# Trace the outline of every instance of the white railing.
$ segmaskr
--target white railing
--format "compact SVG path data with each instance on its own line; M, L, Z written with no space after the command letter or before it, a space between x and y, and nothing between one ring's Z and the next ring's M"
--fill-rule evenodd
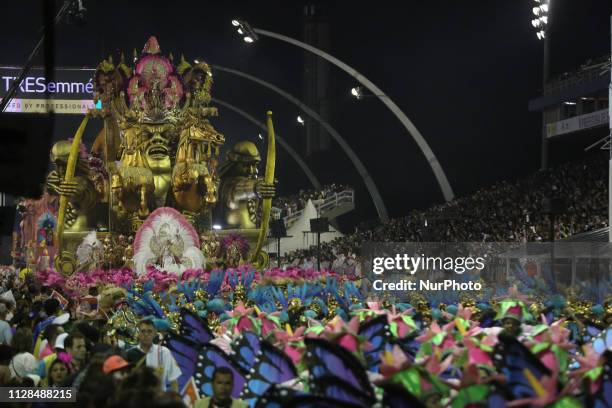
M544 90L544 94L549 94L561 92L563 90L584 82L589 82L598 79L603 75L610 71L610 57L608 56L600 59L594 63L587 65L586 64L579 69L572 72L563 74L549 81Z
M342 204L350 204L354 203L354 190L344 190L320 200L313 200L318 216L324 216L326 213ZM287 228L300 218L304 212L304 208L284 217L283 218ZM282 210L276 207L272 208L272 217L276 219L281 218Z

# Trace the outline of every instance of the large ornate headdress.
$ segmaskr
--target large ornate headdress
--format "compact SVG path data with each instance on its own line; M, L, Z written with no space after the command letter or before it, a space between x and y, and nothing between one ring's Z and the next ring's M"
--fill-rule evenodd
M156 38L150 36L139 57L134 50L134 69L127 67L122 54L119 65L115 66L111 56L98 65L94 79L94 102L102 101L103 114L111 114L119 124L126 123L176 123L195 117L199 119L216 115L216 109L208 106L211 99L212 74L210 68L206 63L197 61L193 67L182 56L178 65L174 67L172 55L163 56Z

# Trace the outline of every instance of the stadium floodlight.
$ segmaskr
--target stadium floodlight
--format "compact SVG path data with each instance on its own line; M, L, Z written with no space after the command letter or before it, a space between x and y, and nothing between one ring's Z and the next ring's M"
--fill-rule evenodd
M351 92L350 92L352 96L359 100L372 97L384 98L386 96L383 94L375 94L369 93L362 88L361 86L359 86L351 88Z
M248 43L252 43L258 40L258 36L248 23L247 21L237 19L232 20L232 25L237 28L237 33L242 36L244 41Z
M299 115L297 117L297 122L301 125L303 126L305 123L304 119Z
M536 30L537 39L542 40L546 38L546 27L548 24L548 17L550 9L550 5L549 0L535 0L535 7L532 8L533 14L537 17L531 20L532 25Z

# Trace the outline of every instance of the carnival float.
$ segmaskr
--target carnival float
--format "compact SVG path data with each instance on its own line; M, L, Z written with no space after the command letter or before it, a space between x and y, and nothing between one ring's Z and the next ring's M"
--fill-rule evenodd
M333 407L504 406L608 406L612 400L612 300L588 301L569 296L544 297L524 286L527 278L472 294L414 294L408 299L374 298L364 290L363 276L333 271L271 268L261 247L266 237L274 193L275 145L271 112L267 115L268 137L263 178L257 173L263 157L252 142L236 141L222 158L220 153L227 140L211 123L218 111L211 105L212 73L208 64L163 55L155 37L149 38L141 53L134 53L134 67L127 66L124 56L102 60L95 73L95 102L102 105L87 115L72 140L56 142L51 153L53 168L47 179L47 191L41 200L20 203L21 220L15 236L13 253L24 280L33 277L56 293L82 319L94 322L113 343L134 344L138 320L148 316L164 334L163 343L171 350L183 373L179 380L183 394L193 399L211 394L212 373L216 367L229 367L234 374L233 396L262 407L301 406ZM101 119L103 126L89 150L80 142L89 118ZM99 295L93 307L90 294L93 287ZM217 221L223 229L212 228Z

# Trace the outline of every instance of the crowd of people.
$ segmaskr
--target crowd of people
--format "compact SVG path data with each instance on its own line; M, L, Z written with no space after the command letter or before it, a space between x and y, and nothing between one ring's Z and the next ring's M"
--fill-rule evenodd
M179 380L182 372L173 352L163 344L156 318L139 316L129 323L135 328L133 337L129 340L113 335L113 327L103 308L84 313L80 306L92 299L92 304L100 305L101 297L94 285L83 298L72 298L41 283L33 273L20 275L17 269L13 273L0 272L0 387L74 387L79 407L184 407L185 389L179 389ZM414 211L402 218L397 218L378 226L357 228L355 232L322 245L321 269L330 269L343 276L359 275L359 250L364 242L431 241L527 242L548 240L551 221L550 211L555 211L555 240L605 226L607 205L606 160L602 154L587 159L538 173L514 183L502 182L468 196L421 211ZM231 396L233 377L231 372L220 366L214 370L211 393L194 404L196 408L219 407L243 408L244 404ZM309 250L299 250L285 256L284 263L306 269L317 268L316 252ZM237 302L229 317L244 324L240 313L258 313ZM284 333L276 322L265 320L272 326L277 325L278 339L293 339L295 327ZM334 184L321 193L321 198L347 188ZM610 322L609 306L607 302L596 310ZM295 302L287 302L287 311L296 309ZM522 317L513 319L514 328L519 327ZM424 325L417 330L427 333L433 330ZM310 193L301 192L302 199L314 198ZM52 406L45 401L31 406ZM258 321L267 319L265 314L258 314ZM108 313L116 312L114 303ZM191 286L184 284L179 286L183 290Z
M501 182L450 202L437 205L423 211L414 210L404 217L392 219L376 226L361 226L356 228L354 233L348 234L329 243L322 244L321 258L331 262L340 254L347 256L357 253L364 242L400 242L413 241L436 242L532 242L549 241L551 237L551 225L554 224L554 240L564 239L576 234L606 227L608 206L607 153L602 152L578 161L570 162L549 170L541 171L515 182ZM287 255L287 260L304 259L316 256L316 248L305 249Z
M0 387L42 387L46 388L71 387L76 391L76 401L80 407L184 407L176 381L181 372L169 349L159 343L158 332L151 319L141 319L135 323L138 328L137 344L127 344L109 335L106 318L79 320L75 299L65 299L47 287L43 286L30 274L24 279L3 274L0 303ZM219 400L220 405L212 405L209 398L201 401L197 407L222 406L224 400ZM51 402L33 402L32 407L53 406ZM224 388L222 384L216 395L222 397ZM222 371L219 375L219 381L225 381ZM24 406L22 402L14 406Z
M313 189L307 190L301 189L299 193L281 197L277 197L273 199L273 206L281 211L281 217L291 216L293 214L305 208L308 200L312 200L316 204L335 194L348 190L353 190L349 186L336 183L332 183L322 187L320 190Z
M239 299L238 284L224 295L213 290L208 277L207 300L200 299L199 279L179 282L173 287L156 290L153 284L109 288L124 294L109 307L103 306L108 287L89 286L89 294L69 297L66 284L56 289L41 284L34 274L2 273L0 277L0 387L28 387L35 390L73 390L74 399L65 403L83 407L245 408L249 406L308 406L405 407L407 402L419 407L466 406L501 406L520 400L513 406L544 406L540 401L566 407L601 406L588 401L605 401L604 390L609 390L612 363L611 340L612 302L598 304L574 300L540 303L512 288L494 303L473 297L450 303L430 303L418 295L408 302L366 299L351 281L341 285L329 275L302 281L290 279L286 289L293 293L287 298L279 287L242 280L251 295L246 303ZM112 319L123 313L132 314L131 333L113 334ZM78 304L98 297L99 307L83 317ZM526 367L516 382L501 380L514 367ZM31 402L27 406L39 407L54 406L54 402ZM330 382L341 389L330 396L325 393ZM184 299L179 312L173 311L174 301ZM348 382L351 378L362 379L355 388ZM380 387L381 399L374 398L374 387ZM176 327L172 328L173 314L179 315ZM211 376L208 382L203 386L198 379ZM532 381L524 371L535 371ZM472 386L482 385L475 394Z

